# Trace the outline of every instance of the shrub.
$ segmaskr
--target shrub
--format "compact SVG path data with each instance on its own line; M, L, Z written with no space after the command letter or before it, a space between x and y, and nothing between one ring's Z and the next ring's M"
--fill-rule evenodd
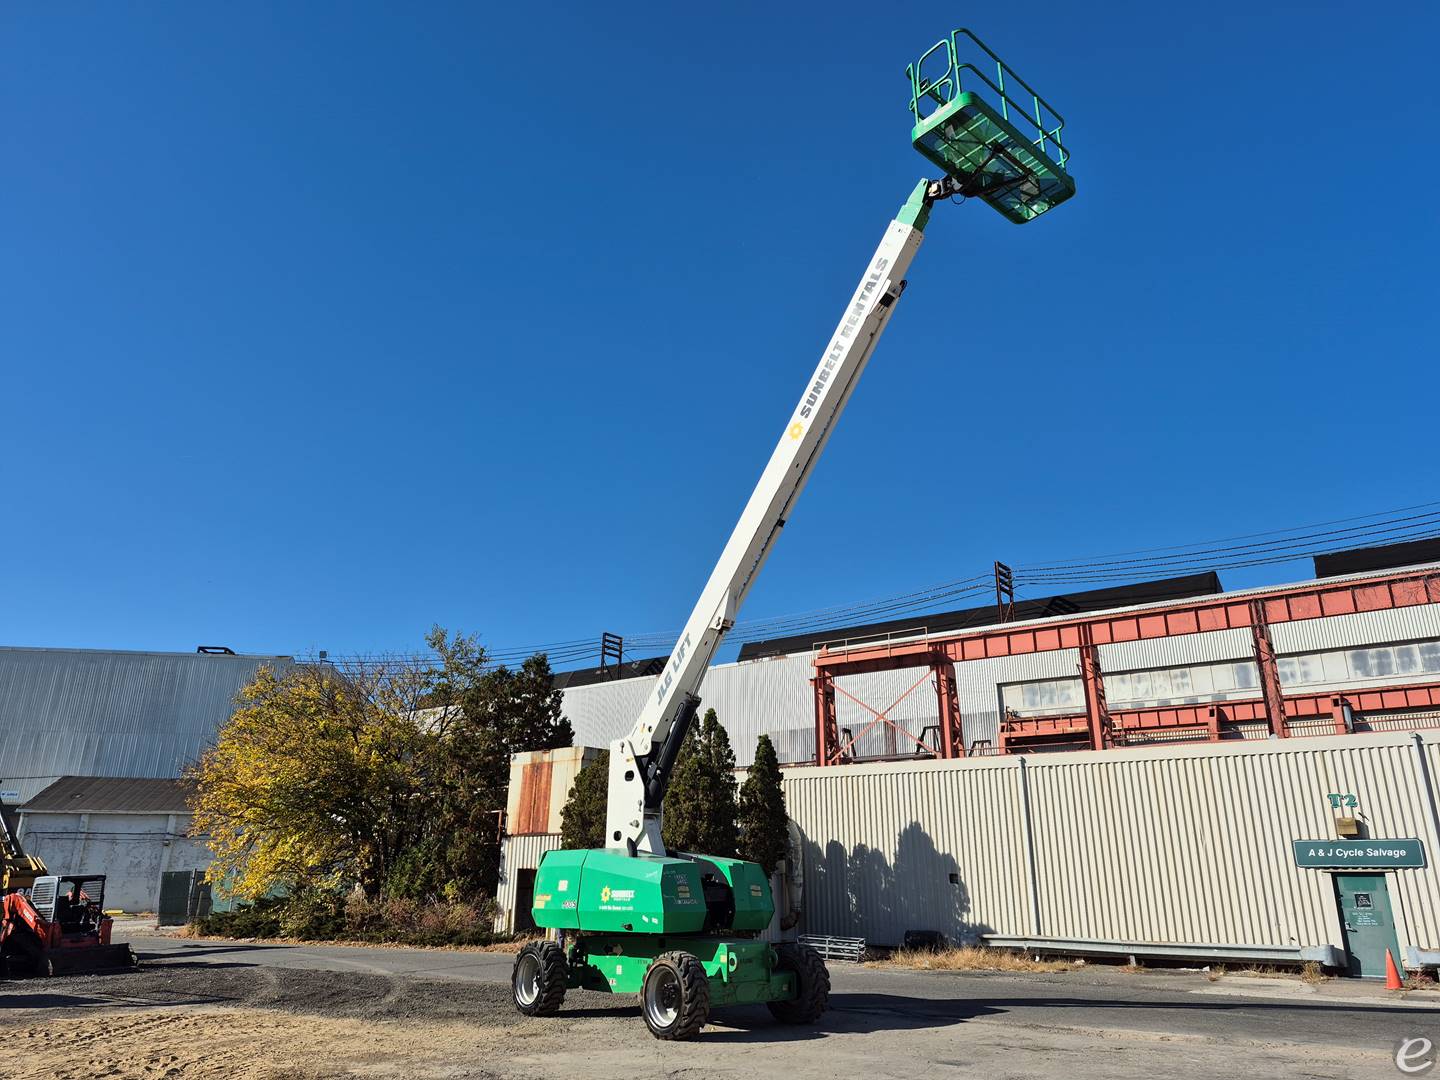
M480 903L428 903L405 897L368 898L359 889L345 896L334 892L315 890L291 897L267 898L229 912L215 913L192 924L201 935L228 937L272 937L319 941L334 940L434 946L492 944L504 939L492 931L497 906L490 899Z
M202 935L243 938L256 937L281 937L281 913L285 898L279 897L265 897L251 904L238 906L232 910L213 912L192 924Z

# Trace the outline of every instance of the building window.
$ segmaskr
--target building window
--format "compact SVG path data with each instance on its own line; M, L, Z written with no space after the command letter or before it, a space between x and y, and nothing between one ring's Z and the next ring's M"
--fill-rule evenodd
M1278 658L1277 666L1281 683L1286 687L1324 686L1355 680L1377 680L1398 677L1409 677L1440 673L1440 640L1330 651Z
M1025 715L1040 715L1050 713L1071 713L1084 710L1084 694L1081 680L1077 678L1067 678L1005 685L1001 687L1002 702L1006 709Z
M1159 707L1256 697L1259 690L1259 674L1255 661L1244 660L1125 672L1104 672L1106 699L1111 708L1124 709ZM1421 677L1440 672L1440 640L1277 657L1278 680L1285 689L1339 685L1350 681ZM1002 706L1021 715L1072 714L1084 711L1084 693L1080 678L1072 678L1009 684L1001 687Z

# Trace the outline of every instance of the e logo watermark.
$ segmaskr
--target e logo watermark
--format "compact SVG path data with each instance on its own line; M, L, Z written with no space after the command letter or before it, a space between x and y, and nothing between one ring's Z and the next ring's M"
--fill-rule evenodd
M1432 1069L1435 1063L1434 1045L1430 1039L1422 1037L1413 1037L1400 1040L1397 1045L1394 1057L1396 1067L1403 1075L1421 1075Z

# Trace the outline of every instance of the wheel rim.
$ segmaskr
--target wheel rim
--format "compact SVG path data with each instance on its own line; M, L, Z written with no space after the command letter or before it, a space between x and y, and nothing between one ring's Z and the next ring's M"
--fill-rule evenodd
M514 979L514 994L519 1004L527 1006L532 1004L539 998L540 965L537 957L532 954L528 954L521 957L517 963Z
M644 993L646 1014L655 1027L666 1028L674 1024L679 1015L681 994L680 984L676 973L667 967L662 967L655 970L645 984Z

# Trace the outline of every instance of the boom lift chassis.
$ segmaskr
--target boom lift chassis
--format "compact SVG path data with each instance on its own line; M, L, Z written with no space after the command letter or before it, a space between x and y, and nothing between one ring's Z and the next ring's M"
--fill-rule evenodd
M741 860L666 851L661 837L662 803L681 746L698 710L701 679L775 543L896 307L934 204L956 196L981 198L1015 223L1025 223L1074 194L1061 135L1064 120L967 30L957 30L910 65L912 143L947 175L919 182L880 240L631 733L611 744L605 849L548 852L537 872L532 916L558 939L527 945L517 957L511 983L517 1008L528 1016L555 1013L570 987L640 995L645 1023L659 1039L682 1039L699 1033L712 1005L765 1002L781 1022L813 1023L826 1008L830 980L822 958L806 945L773 945L755 936L770 924L774 911L769 882L758 865ZM973 45L995 63L996 81L960 56ZM1021 103L1003 89L1022 86L1031 100ZM988 86L992 100L963 84Z

